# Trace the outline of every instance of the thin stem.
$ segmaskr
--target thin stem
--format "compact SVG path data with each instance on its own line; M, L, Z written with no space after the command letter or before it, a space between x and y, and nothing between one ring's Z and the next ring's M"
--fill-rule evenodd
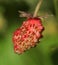
M33 17L36 17L40 8L41 5L43 0L40 0L37 5L35 9Z

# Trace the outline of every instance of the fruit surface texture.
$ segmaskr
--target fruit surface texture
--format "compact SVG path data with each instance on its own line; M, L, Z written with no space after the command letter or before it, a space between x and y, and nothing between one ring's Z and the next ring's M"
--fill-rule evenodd
M29 18L25 21L22 22L24 23L20 26L22 27L20 27L14 32L13 37L14 51L19 54L21 54L25 51L31 48L36 46L38 43L37 43L40 39L42 36L42 32L44 28L42 24L42 22L40 18Z

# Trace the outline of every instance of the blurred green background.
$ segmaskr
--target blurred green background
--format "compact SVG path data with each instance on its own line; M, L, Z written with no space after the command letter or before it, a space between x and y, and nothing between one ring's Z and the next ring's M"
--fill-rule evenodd
M43 18L42 21L45 28L44 32L43 33L43 38L42 38L40 43L39 43L37 47L31 49L24 53L20 55L14 53L13 47L12 36L14 31L19 27L20 27L23 21L27 19L23 18L20 18L19 15L18 11L21 10L28 12L33 13L37 3L39 0L0 0L0 65L58 65L58 0L43 0L43 3L42 3L39 13L37 14L41 16L42 15L46 16L44 15L47 13L50 15L54 15L52 16L48 16L47 18Z

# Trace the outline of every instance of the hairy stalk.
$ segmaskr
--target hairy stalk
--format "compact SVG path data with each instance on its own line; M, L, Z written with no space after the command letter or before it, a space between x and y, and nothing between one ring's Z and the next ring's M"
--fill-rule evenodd
M43 0L40 0L37 5L35 9L33 17L36 17L40 8L41 5Z

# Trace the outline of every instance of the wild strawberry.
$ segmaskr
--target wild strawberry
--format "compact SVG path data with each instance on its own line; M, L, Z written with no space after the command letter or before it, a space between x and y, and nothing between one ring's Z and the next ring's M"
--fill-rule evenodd
M29 18L29 19L23 22L22 26L15 31L13 37L14 46L14 50L15 52L20 54L29 49L32 47L35 47L37 45L37 41L41 38L42 34L41 32L43 31L43 27L40 19L38 18Z
M21 11L18 11L21 13L21 17L27 17L28 19L27 20L23 22L22 26L15 31L13 36L14 50L16 53L21 54L25 51L31 48L36 46L38 41L39 41L42 36L42 32L44 28L43 28L42 24L41 19L37 17L37 13L41 4L42 0L40 0L40 1L37 6L35 10L34 15L32 17L31 15Z

